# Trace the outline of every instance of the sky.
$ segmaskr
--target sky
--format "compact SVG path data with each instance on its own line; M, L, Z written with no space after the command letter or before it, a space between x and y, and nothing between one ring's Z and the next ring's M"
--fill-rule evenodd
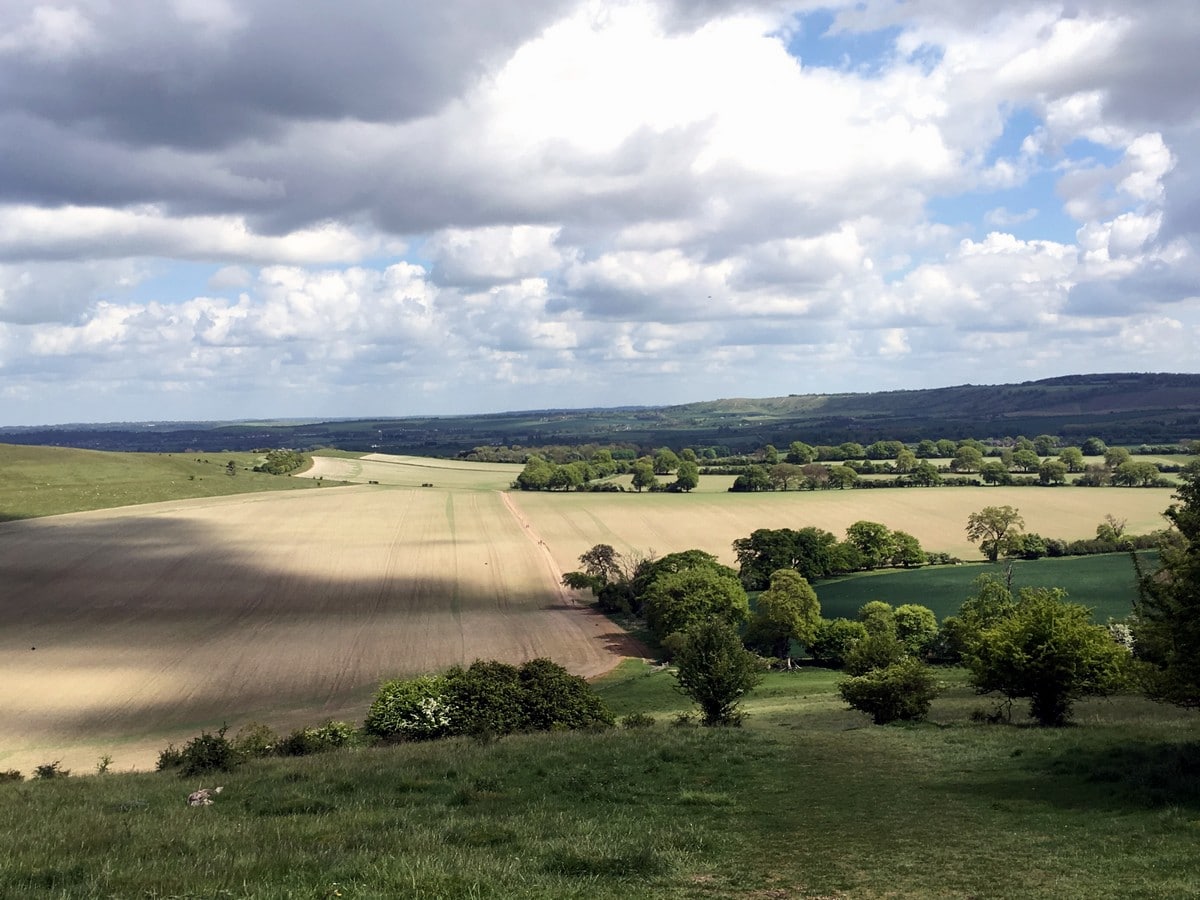
M280 0L0 0L0 425L449 414L1003 383L1087 372L1200 372L1200 4L1189 0L838 0L567 0L297 3Z

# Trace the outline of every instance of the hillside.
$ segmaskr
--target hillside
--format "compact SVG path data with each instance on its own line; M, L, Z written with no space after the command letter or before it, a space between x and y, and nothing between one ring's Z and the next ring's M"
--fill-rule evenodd
M478 446L613 443L640 448L719 445L736 452L800 439L812 444L851 441L981 438L1051 433L1077 443L1092 435L1112 444L1169 443L1200 436L1200 374L1125 374L1073 375L1007 385L964 385L933 389L847 394L799 394L761 399L731 398L672 406L528 411L468 416L216 423L154 423L78 424L32 428L0 427L0 439L9 443L155 452L216 452L280 446L449 456Z

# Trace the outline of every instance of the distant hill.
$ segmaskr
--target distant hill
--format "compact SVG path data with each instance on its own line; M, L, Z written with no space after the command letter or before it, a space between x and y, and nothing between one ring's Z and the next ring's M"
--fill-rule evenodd
M1119 373L1069 376L1005 385L964 385L933 389L862 393L793 395L770 398L732 398L673 406L527 411L483 415L312 421L78 424L40 428L0 428L0 442L101 449L169 452L239 450L279 446L449 455L485 445L531 446L590 443L622 444L642 449L663 446L722 446L734 452L799 440L814 444L951 438L1054 434L1073 444L1095 435L1111 444L1162 444L1200 438L1200 375Z

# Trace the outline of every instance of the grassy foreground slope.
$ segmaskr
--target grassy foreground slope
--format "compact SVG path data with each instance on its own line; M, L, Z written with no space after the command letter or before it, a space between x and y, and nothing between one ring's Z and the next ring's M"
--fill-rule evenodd
M1194 839L1200 822L1200 792L1189 772L1200 762L1194 720L1130 697L1079 706L1076 728L1050 730L972 724L969 712L982 704L951 670L952 691L934 704L931 725L875 728L835 699L835 673L816 670L774 675L752 696L747 727L737 730L674 728L666 723L682 705L669 675L628 664L601 687L614 709L655 713L659 723L649 729L519 736L484 745L465 740L252 763L203 783L226 787L212 807L187 808L182 800L199 782L151 773L0 785L0 895L57 897L412 898L883 898L935 897L1174 898L1198 894Z
M306 489L316 486L313 481L265 474L250 471L263 457L253 453L185 454L130 453L0 444L0 521L4 521L189 498L213 497L267 491ZM225 468L230 460L234 461L237 474L231 477Z

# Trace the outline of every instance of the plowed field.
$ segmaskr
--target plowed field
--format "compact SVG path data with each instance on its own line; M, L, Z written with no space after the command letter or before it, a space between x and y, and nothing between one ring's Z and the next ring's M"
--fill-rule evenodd
M4 587L4 622L0 637L0 767L24 769L56 759L81 771L92 767L101 753L112 753L115 768L152 765L157 749L227 721L235 728L253 719L281 728L315 724L330 716L360 721L375 685L384 677L433 670L483 657L516 661L548 655L579 674L595 675L615 665L627 639L612 624L563 597L548 551L495 492L366 486L166 503L0 524L0 582Z

